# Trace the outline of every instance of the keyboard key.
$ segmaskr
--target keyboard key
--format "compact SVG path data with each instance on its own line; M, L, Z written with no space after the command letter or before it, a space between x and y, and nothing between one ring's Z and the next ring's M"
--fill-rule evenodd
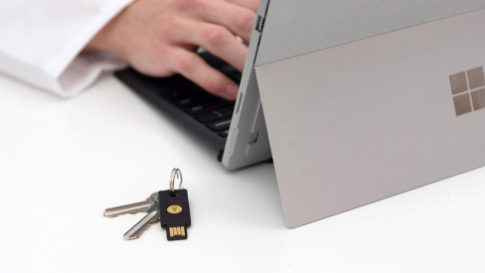
M231 122L232 118L228 118L223 120L217 121L207 124L207 127L214 131L220 131L229 129Z
M186 107L194 104L198 104L204 102L214 100L216 100L216 97L207 93L202 94L193 96L192 96L175 101L175 104L180 107Z
M229 130L224 130L226 131L223 131L217 134L220 136L223 137L227 137L229 132Z
M227 106L229 106L234 103L228 101L222 100L218 100L214 101L201 104L186 108L185 110L188 114L193 116L194 115L205 113L216 109L223 108Z
M195 116L195 117L198 121L202 123L206 123L231 116L232 114L232 112L227 109L220 109L212 111L206 113Z
M162 97L168 100L178 100L206 93L201 88L195 87L188 88L178 85L179 86L169 87L169 90L160 90L159 93Z
M161 94L164 98L169 100L185 98L186 97L190 94L188 91L180 90L176 91L173 91L165 92Z

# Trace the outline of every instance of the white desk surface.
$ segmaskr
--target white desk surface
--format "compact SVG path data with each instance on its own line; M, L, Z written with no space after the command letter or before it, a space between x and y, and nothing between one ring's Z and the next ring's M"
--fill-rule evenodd
M0 272L374 272L485 272L485 168L480 169L389 199L295 229L288 229L285 225L273 165L263 164L235 172L226 171L216 159L217 151L201 142L169 118L159 113L112 77L102 79L76 99L64 100L0 74ZM189 240L169 242L159 224L152 225L138 240L124 241L122 235L140 219L142 214L126 215L111 219L101 216L105 208L144 200L153 192L167 188L170 171L174 167L181 168L190 199L192 226L188 230Z

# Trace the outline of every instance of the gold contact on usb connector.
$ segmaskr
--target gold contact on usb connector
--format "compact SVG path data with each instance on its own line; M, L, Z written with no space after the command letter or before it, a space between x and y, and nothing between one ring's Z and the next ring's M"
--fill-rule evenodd
M169 227L169 229L170 237L179 236L185 236L185 230L184 226L181 226L177 227Z

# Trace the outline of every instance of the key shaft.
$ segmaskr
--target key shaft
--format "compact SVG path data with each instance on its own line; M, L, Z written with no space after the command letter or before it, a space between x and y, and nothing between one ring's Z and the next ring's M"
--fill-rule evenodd
M145 201L117 207L106 209L103 216L110 217L114 217L123 214L129 213L146 212L147 214L136 224L129 230L123 236L125 240L131 240L140 237L144 230L146 230L151 224L156 222L160 220L159 201L159 196L158 192L156 192L151 194L149 198Z
M110 208L106 209L103 216L112 218L121 215L129 213L134 214L138 213L139 212L146 212L153 206L153 202L149 198L145 201L131 204Z
M145 230L153 223L157 222L160 218L160 214L158 209L150 212L129 230L124 234L123 238L126 240L131 240L140 237L144 230Z

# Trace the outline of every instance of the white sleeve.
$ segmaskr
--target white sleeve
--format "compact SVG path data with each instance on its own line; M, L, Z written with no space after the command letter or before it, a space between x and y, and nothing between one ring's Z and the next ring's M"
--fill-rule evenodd
M135 0L0 0L0 71L39 87L56 93L64 97L75 96L93 82L101 73L121 68L125 65L122 61L106 53L80 53L85 46L100 29L125 7Z

